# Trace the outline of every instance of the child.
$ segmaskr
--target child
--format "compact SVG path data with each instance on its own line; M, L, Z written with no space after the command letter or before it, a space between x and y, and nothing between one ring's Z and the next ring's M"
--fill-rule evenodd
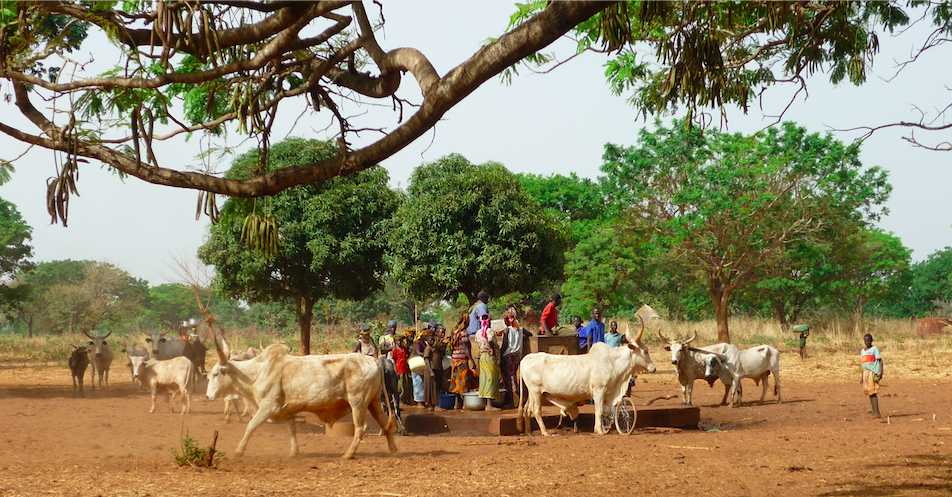
M861 357L862 375L860 383L863 385L864 391L869 397L872 409L872 418L881 418L878 402L878 394L880 387L880 383L883 373L883 362L879 348L872 346L873 338L870 333L864 336L865 347L861 352Z
M409 350L406 346L404 341L405 337L398 335L396 338L395 348L391 351L391 357L394 362L396 371L399 376L398 383L398 388L400 392L400 402L405 405L413 405L412 392L412 381L410 375L410 370L408 364Z
M605 337L605 343L612 347L621 347L624 335L618 333L616 321L611 321L610 326L610 331Z

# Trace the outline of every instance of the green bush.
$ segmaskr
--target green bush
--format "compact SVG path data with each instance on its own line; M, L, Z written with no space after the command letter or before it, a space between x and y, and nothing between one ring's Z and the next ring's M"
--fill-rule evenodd
M172 454L177 465L181 467L187 466L198 467L216 468L224 456L224 452L218 452L215 447L217 440L218 434L217 430L214 432L212 444L204 448L198 447L196 440L186 434L181 440L182 453L181 454L173 448L169 449Z

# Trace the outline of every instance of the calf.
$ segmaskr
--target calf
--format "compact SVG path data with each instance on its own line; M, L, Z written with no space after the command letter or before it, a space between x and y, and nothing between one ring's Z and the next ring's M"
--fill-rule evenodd
M68 364L71 374L73 385L73 398L77 397L77 383L78 385L78 392L80 397L84 397L83 385L85 372L89 363L88 352L88 348L71 345L73 350L68 360Z
M135 346L136 345L126 345L126 354L128 359L134 356L144 357L149 358L149 352L147 348ZM132 387L134 391L140 388L139 382L135 377L132 369L132 365L131 361L128 361L128 366L130 370L130 374L132 381Z
M92 380L91 383L95 388L95 378L98 373L99 386L102 390L105 380L105 386L108 390L108 383L109 369L114 355L105 339L112 334L110 332L101 337L96 337L92 336L84 329L83 334L90 339L87 349L93 354L90 358Z
M174 412L171 403L171 398L174 393L182 393L182 416L190 411L190 397L188 391L189 382L194 374L194 365L187 359L182 356L163 361L136 356L132 356L130 361L133 372L133 378L139 381L144 390L147 384L150 390L152 403L149 413L155 412L157 389L162 388L167 391L167 402L169 406L170 412Z

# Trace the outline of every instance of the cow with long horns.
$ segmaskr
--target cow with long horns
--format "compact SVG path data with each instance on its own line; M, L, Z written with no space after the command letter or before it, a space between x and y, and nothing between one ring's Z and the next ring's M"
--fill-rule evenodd
M245 397L251 397L257 405L257 412L249 422L245 433L236 450L238 456L244 453L251 434L265 421L284 422L290 437L292 457L298 454L295 417L300 412L313 412L320 420L331 425L351 413L354 425L354 439L342 458L352 459L366 430L366 414L368 410L383 430L391 453L395 454L397 449L393 438L394 414L388 404L386 417L378 400L384 383L383 370L374 358L358 354L344 354L291 356L286 345L271 345L255 358L245 361L230 361L228 350L222 348L212 330L212 334L219 360L208 375L207 399L213 402L227 383L232 385Z
M596 410L594 431L598 434L607 434L607 428L601 425L604 406L617 404L625 394L630 378L642 371L655 372L655 367L642 340L645 328L645 320L638 315L642 327L636 336L631 333L630 327L626 327L627 345L620 347L611 347L603 343L595 343L588 353L583 355L557 355L539 352L526 355L520 365L521 383L528 392L520 397L516 429L525 429L527 435L531 430L531 421L525 417L535 417L543 436L549 436L541 416L542 398L561 408L562 412L575 421L578 414L577 402L593 398Z
M665 337L659 328L658 333L661 340L668 343L664 348L671 352L671 362L675 367L682 390L682 406L692 406L693 383L698 379L706 379L711 387L719 377L725 386L725 402L729 392L732 394L739 384L739 379L734 374L734 369L738 361L738 349L731 344L720 343L698 348L689 345L697 338L696 330L693 337L687 340L675 340ZM706 359L715 357L726 367L717 369L716 376L706 376L711 370L706 370Z

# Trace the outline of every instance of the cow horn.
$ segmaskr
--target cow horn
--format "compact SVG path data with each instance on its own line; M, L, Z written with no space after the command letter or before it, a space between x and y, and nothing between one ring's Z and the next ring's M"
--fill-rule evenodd
M635 338L635 343L637 344L641 344L645 329L645 324L644 320L641 316L636 314L636 315L639 319L641 323L641 327L639 332L637 336ZM629 327L630 329L630 324Z
M658 334L661 340L669 344L673 344L674 342L674 340L664 337L662 333L660 327L658 330Z
M104 339L111 335L112 331L109 331L106 335L102 337Z
M85 330L82 330L82 333L91 340L94 338L89 334L87 330L83 329Z
M167 331L161 334L162 337L164 337L170 333L172 331L170 330Z
M694 336L690 339L683 343L686 345L690 343L696 339L697 337L697 332L698 331L694 330Z
M220 364L225 365L228 361L228 356L226 355L218 341L217 337L212 326L209 326L209 331L217 353Z

